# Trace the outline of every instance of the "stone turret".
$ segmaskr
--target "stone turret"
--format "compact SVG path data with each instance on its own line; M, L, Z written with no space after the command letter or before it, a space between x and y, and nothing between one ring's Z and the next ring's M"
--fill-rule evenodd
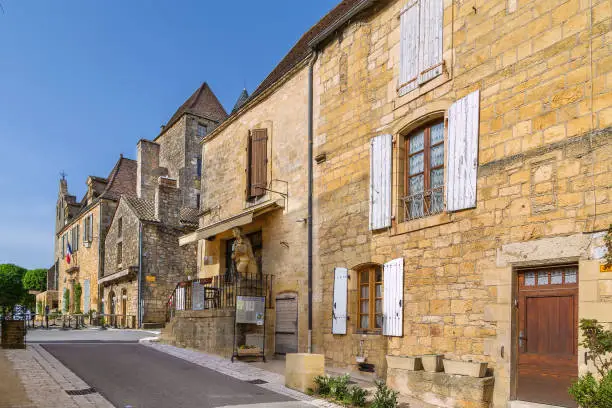
M137 196L145 200L153 201L155 197L157 182L159 177L167 174L167 170L159 167L159 160L160 146L158 143L143 139L138 142L137 149Z

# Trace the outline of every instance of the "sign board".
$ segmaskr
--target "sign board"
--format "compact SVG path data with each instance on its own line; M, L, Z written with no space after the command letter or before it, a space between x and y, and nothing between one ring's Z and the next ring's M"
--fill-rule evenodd
M237 296L236 301L236 323L245 323L261 325L264 325L265 305L265 297Z
M612 272L612 264L601 264L600 267L600 272Z
M146 275L145 278L147 282L154 282L156 281L156 277L152 275Z
M205 289L203 285L196 281L194 281L192 287L192 310L204 310L205 302Z

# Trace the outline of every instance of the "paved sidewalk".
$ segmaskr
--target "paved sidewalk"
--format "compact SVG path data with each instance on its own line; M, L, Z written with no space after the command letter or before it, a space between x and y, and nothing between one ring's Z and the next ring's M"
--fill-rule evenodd
M8 359L4 350L0 349L0 408L36 408L29 399L23 386L17 374L13 368L12 364Z
M217 355L213 355L194 350L181 348L152 341L154 338L140 339L140 343L144 345L173 356L216 371L234 378L244 381L262 380L267 383L257 385L271 391L291 397L299 401L306 402L312 406L328 408L341 408L341 406L322 399L318 399L288 388L284 384L284 376L281 374L270 372L243 362L237 361L233 363L229 360Z
M107 400L95 391L86 395L69 395L66 391L84 390L91 389L88 385L47 352L40 345L28 345L26 350L3 350L4 355L11 361L13 371L20 380L31 403L16 407L31 408L114 408Z

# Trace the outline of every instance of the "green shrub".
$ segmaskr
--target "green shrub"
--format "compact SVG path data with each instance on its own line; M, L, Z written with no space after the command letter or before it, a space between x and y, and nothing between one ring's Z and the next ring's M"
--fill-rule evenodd
M80 314L81 312L80 304L81 302L82 288L81 284L77 282L74 286L74 313L76 314Z
M43 313L43 305L42 301L37 301L36 308L36 312L38 315L42 315Z
M386 385L383 381L376 381L376 391L371 407L374 408L396 408L398 403L397 400L398 392L390 389Z
M346 374L338 377L330 377L330 394L336 399L341 401L345 399L348 395L349 389L349 385L350 375Z
M583 408L604 408L612 407L612 358L609 357L612 350L612 331L603 329L605 328L595 320L587 319L581 319L580 326L584 340L580 344L588 350L587 357L593 364L601 380L596 379L591 372L579 378L569 389L568 392L577 402Z
M66 288L65 287L63 294L63 303L62 308L64 313L68 313L69 309L70 297L70 293L68 289Z
M330 377L325 375L321 376L317 376L314 378L314 382L316 387L315 392L320 395L323 396L329 396L330 394Z
M366 398L369 392L356 385L355 385L350 388L349 393L349 397L347 402L357 407L366 407Z

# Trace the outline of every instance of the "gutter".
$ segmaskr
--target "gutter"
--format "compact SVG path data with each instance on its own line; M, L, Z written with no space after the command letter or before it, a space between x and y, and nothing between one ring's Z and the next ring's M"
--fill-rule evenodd
M312 353L312 319L313 309L312 305L313 277L313 188L313 77L314 65L318 57L318 50L313 50L312 58L309 64L308 79L308 214L307 218L308 234L308 267L307 265L308 274L308 353Z
M139 254L138 277L138 290L137 303L138 327L142 328L143 305L142 304L142 262L143 256L142 249L143 245L142 241L142 236L143 226L142 221L139 221Z

